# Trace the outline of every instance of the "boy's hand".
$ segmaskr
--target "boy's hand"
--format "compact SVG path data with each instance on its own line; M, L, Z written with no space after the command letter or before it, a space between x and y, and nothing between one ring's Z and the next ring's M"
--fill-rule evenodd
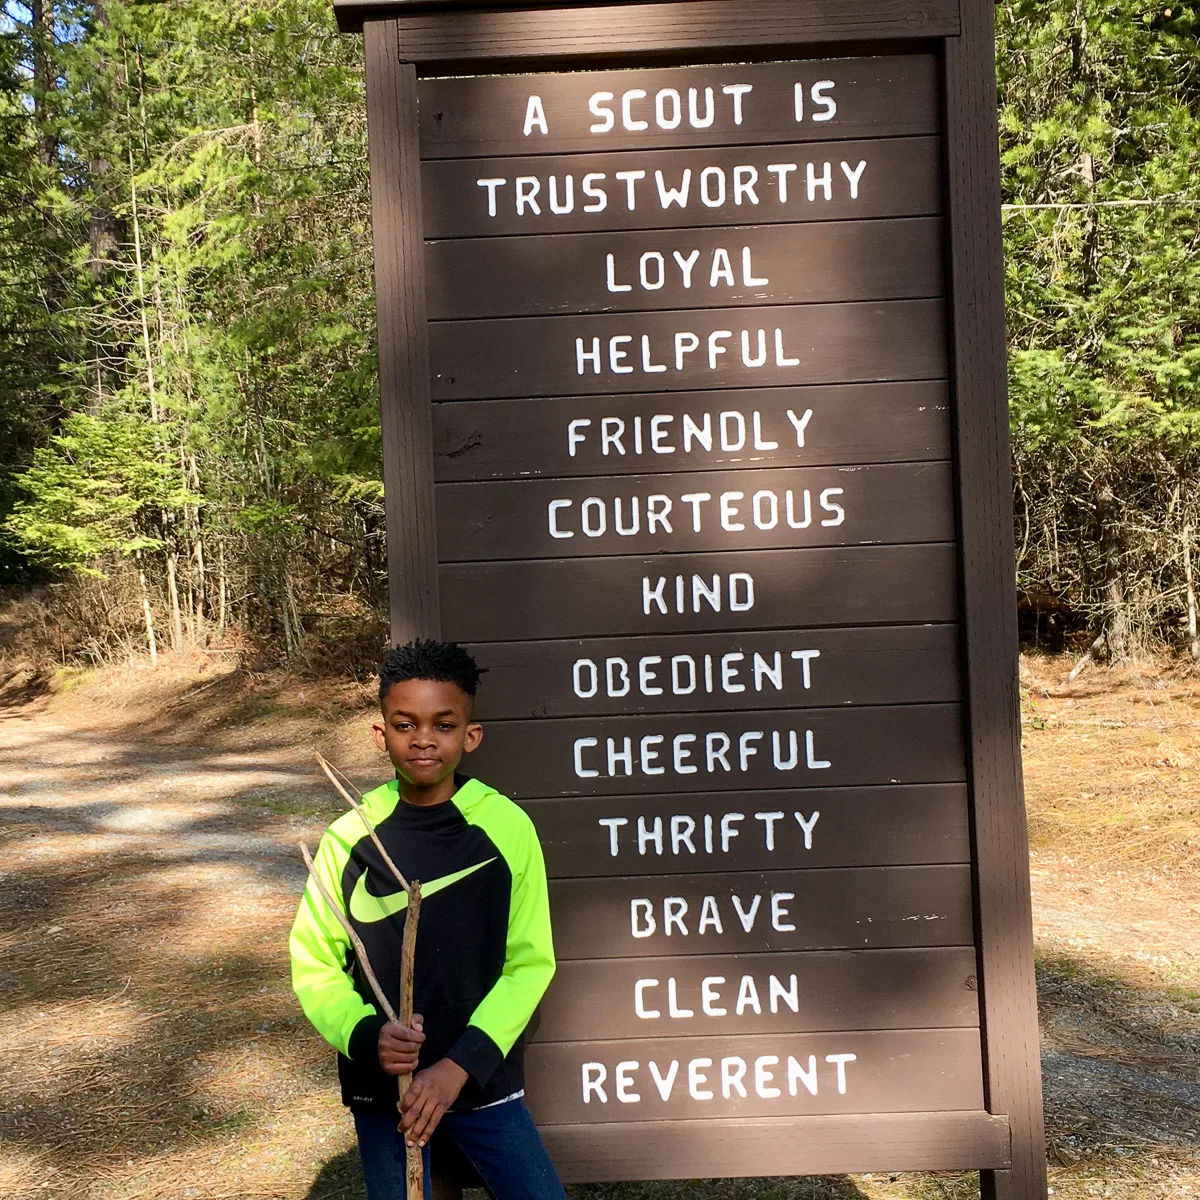
M396 1022L389 1022L380 1029L378 1041L378 1059L384 1071L395 1076L411 1073L416 1070L420 1048L425 1039L423 1032L423 1018L418 1014L413 1014L411 1028Z
M468 1077L467 1072L451 1059L443 1058L431 1067L419 1073L398 1106L402 1115L400 1127L406 1134L407 1144L424 1146L432 1135L442 1116L457 1098Z

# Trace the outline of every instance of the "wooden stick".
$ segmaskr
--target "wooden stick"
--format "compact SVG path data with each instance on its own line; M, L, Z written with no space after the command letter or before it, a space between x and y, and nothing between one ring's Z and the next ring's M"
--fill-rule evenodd
M411 895L411 887L386 850L361 805L350 793L336 777L331 764L318 753L315 758L330 781L354 811L358 814L370 837L387 866L402 888Z
M401 1024L411 1027L413 1016L414 969L416 942L421 903L421 886L419 881L414 880L409 893L409 902L406 914L403 934L401 966L399 1019ZM406 1142L407 1200L423 1200L423 1162L421 1146L411 1146ZM411 1073L398 1077L399 1094L402 1099L413 1081Z
M406 1027L411 1027L413 1012L413 984L416 941L421 902L420 882L415 880L410 885L385 849L372 824L361 805L335 775L336 769L318 752L316 759L326 776L343 798L358 815L384 862L409 898L403 933L401 968L400 1008L398 1016L392 1012L383 999L373 975L365 961L365 950L359 950L369 980L384 1005L390 1020L397 1020ZM406 1140L407 1200L423 1200L423 1161L421 1147L408 1145ZM412 1074L407 1073L398 1077L398 1092L401 1100L411 1086ZM343 918L342 922L358 950L362 944ZM314 872L313 877L324 896L324 889ZM335 915L342 919L340 911L335 908ZM307 850L302 847L308 862Z
M328 907L339 922L351 941L363 971L380 1007L391 1022L397 1020L396 1013L385 996L370 963L365 947L343 912L336 904L316 872L309 850L304 843L300 843L300 849L311 879ZM410 1020L411 1018L411 999L410 1001Z

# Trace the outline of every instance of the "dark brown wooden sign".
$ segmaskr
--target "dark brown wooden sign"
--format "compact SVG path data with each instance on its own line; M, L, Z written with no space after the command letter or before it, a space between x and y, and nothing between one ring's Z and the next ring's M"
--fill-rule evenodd
M554 1124L631 1120L635 1104L646 1121L701 1119L717 1104L726 1116L912 1111L977 1110L984 1105L979 1034L974 1030L945 1029L856 1032L572 1043L543 1044L530 1058L527 1088L535 1118ZM964 1061L977 1064L971 1072L963 1070Z
M950 452L947 387L944 381L763 389L590 398L456 402L434 405L435 469L439 482L516 478L635 474L656 469L676 470L949 460Z
M805 65L765 63L639 71L635 81L624 71L575 71L552 75L428 80L423 86L419 119L422 154L427 159L485 157L531 153L563 153L604 149L668 149L682 146L747 145L777 140L785 113L792 143L852 137L892 137L934 133L939 129L937 63L931 54L817 60Z
M439 570L443 595L442 616L445 636L471 643L689 631L792 629L799 624L820 625L954 621L958 612L952 543L895 546L865 546L746 552L744 557L723 553L446 564Z
M954 624L865 628L719 634L492 643L472 648L480 665L487 669L489 686L478 702L476 715L482 720L657 712L668 702L674 711L697 711L945 702L961 699L958 656L959 629Z
M813 146L777 145L730 149L613 153L490 160L448 160L426 163L423 168L425 233L432 238L678 228L921 216L941 212L938 140L930 136L873 141L831 142Z
M865 299L878 300L941 297L944 287L940 219L928 217L889 221L861 221L677 231L592 234L460 239L429 243L427 253L428 281L427 298L432 319L448 319L774 304L793 304ZM573 269L564 270L564 258L569 258Z
M544 720L492 723L492 735L476 753L469 767L485 778L502 778L516 797L637 793L680 789L692 783L707 790L770 788L788 784L796 787L958 781L964 777L960 712L957 705L901 705L809 710L619 718Z
M788 1033L800 1022L809 1031L876 1029L979 1027L974 951L972 946L944 948L729 955L713 954L599 962L595 960L560 962L554 986L569 994L594 996L594 1008L549 1004L536 1032L537 1041L552 1042L714 1034Z
M808 546L950 541L954 537L949 463L921 463L620 477L443 485L438 491L439 555L444 562L730 550L780 549Z
M566 879L584 879L596 876L769 870L782 861L809 867L858 866L969 862L970 854L966 787L958 784L805 789L801 803L794 790L758 791L750 813L729 792L693 792L649 796L595 797L525 801L525 807L536 822L551 876Z
M1044 1190L1018 746L990 7L981 0L936 0L917 9L891 0L667 0L613 4L450 0L334 0L345 27L365 28L393 636L440 635L466 642L488 672L478 704L486 736L466 767L527 806L544 844L560 968L528 1050L528 1098L563 1177L579 1181L925 1168L980 1168L988 1200L1036 1200Z
M946 373L945 307L938 299L718 310L438 322L429 326L433 398L439 401L488 397L609 394L643 391L652 386L666 390L940 378Z
M622 958L671 954L776 952L825 949L962 945L971 941L970 872L966 865L952 865L776 870L760 874L730 874L566 880L551 883L555 920L564 958ZM832 893L840 898L836 908L827 901Z

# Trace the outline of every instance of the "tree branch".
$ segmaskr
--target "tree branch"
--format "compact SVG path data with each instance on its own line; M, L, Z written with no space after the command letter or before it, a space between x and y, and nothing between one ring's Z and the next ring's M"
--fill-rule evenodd
M310 877L327 906L346 932L355 950L359 963L380 1007L390 1021L397 1021L396 1013L384 994L372 967L364 945L344 914L336 904L316 872L309 850L303 842L299 846Z
M413 890L384 847L376 832L374 827L360 804L334 774L336 769L319 753L315 755L318 763L330 781L348 804L357 813L385 863L403 890L411 896Z

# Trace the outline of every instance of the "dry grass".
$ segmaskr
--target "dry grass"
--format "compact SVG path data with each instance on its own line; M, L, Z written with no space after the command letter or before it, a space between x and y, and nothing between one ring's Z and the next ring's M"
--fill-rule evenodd
M61 675L54 687L0 712L0 834L7 852L0 887L0 996L7 1034L0 1048L0 1197L65 1197L93 1200L252 1200L362 1200L349 1126L337 1100L330 1057L304 1023L289 992L284 941L304 872L291 851L298 836L313 837L340 807L310 763L319 748L366 782L383 776L367 742L371 689L349 674L329 680L245 670L214 655L166 662L156 673L123 669ZM1056 1200L1181 1200L1200 1196L1200 1109L1172 1100L1170 1089L1200 1072L1200 860L1200 678L1162 667L1115 675L1097 670L1066 687L1067 662L1030 659L1023 664L1023 712L1048 1089L1049 1140ZM976 1200L974 1176L875 1176L582 1187L575 1194L599 1200Z
M1072 955L1101 970L1116 970L1146 986L1180 986L1200 993L1200 673L1189 667L1159 665L1116 671L1093 670L1067 685L1068 659L1025 658L1022 671L1023 742L1037 933L1047 955Z
M1069 856L1077 862L1108 869L1146 868L1171 873L1200 869L1200 670L1158 667L1086 673L1068 685L1069 661L1026 657L1022 673L1023 739L1031 847Z

